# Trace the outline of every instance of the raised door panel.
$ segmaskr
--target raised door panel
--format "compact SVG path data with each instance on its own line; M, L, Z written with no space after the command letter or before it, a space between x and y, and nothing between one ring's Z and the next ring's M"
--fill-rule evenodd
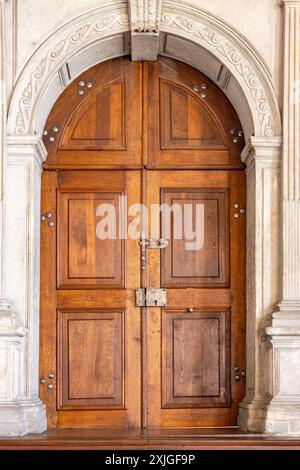
M161 136L161 149L186 149L195 148L199 149L208 145L224 147L223 143L224 139L221 128L219 128L218 123L209 112L203 101L182 87L180 87L161 79L160 82L160 95L161 99L160 114Z
M161 202L172 208L171 217L170 245L162 253L162 283L164 287L204 287L212 287L217 286L224 287L229 285L229 235L228 216L229 212L228 203L228 189L205 188L189 189L173 189L169 188L161 191ZM164 216L162 216L162 228L164 236ZM168 216L166 223L168 228L169 222Z
M100 150L104 149L111 150L126 149L126 144L124 123L125 121L125 102L124 104L125 85L124 81L120 81L101 88L80 105L71 116L66 126L66 129L61 138L60 149L96 149Z
M126 56L96 65L88 70L70 84L58 99L53 108L46 123L43 139L48 151L48 158L43 168L86 169L90 168L101 169L127 167L141 167L142 163L142 63L132 62Z
M124 407L123 387L124 383L124 312L108 311L66 311L60 310L58 314L58 351L59 363L61 364L58 382L59 398L58 408L86 408L91 407L95 409L99 407Z
M159 57L158 62L144 63L145 87L145 96L144 101L146 105L144 119L147 132L147 145L145 162L149 168L177 168L211 169L215 167L220 168L243 168L240 157L244 144L243 132L237 115L231 104L217 86L208 78L200 72L187 65L165 57Z
M162 314L162 387L163 393L162 397L163 407L172 408L228 406L230 402L230 382L229 378L230 358L230 320L229 311L206 311L189 313L164 310Z
M59 252L58 263L59 275L58 284L59 288L81 286L92 288L99 286L110 286L119 287L124 285L124 241L113 237L113 231L118 230L119 210L119 193L66 192L59 193L58 205L59 215L58 240L58 248ZM108 207L114 210L115 216L111 234L105 230L103 219L104 212L101 207Z

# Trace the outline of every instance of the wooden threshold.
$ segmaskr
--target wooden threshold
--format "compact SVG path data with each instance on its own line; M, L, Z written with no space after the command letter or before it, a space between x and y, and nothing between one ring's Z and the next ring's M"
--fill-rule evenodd
M234 428L173 428L140 430L138 429L124 430L61 429L49 430L41 434L15 438L0 438L0 450L123 450L153 450L157 449L166 450L241 450L300 450L300 438L285 438L261 434L246 433Z

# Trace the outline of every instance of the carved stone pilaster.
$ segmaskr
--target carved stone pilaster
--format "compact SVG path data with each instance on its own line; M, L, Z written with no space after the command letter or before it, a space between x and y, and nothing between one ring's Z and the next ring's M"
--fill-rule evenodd
M148 60L152 61L157 59L159 36L159 29L162 7L162 0L129 0L129 6L131 30L131 50L132 60L138 61L139 60Z
M280 182L281 138L275 137L257 138L251 137L242 154L242 159L247 166L247 275L247 348L246 355L247 363L246 396L239 406L238 424L241 428L248 431L265 432L268 404L272 396L272 391L270 385L272 370L270 348L265 341L265 330L268 320L280 298L280 243Z
M290 435L300 435L300 371L299 367L300 359L300 127L299 123L300 109L300 95L297 89L300 85L300 0L288 1L284 0L284 109L283 116L282 205L283 236L282 299L278 307L273 314L269 325L266 329L268 343L270 347L272 370L271 382L272 398L268 407L266 425L266 432Z
M300 94L297 89L300 85L300 1L284 1L285 27L284 33L285 49L284 72L284 102L283 125L283 246L283 298L279 308L283 312L293 312L300 316L300 125L299 121L300 111Z
M7 143L8 149L6 174L8 181L14 181L14 186L5 185L4 213L3 217L6 229L4 241L3 260L5 264L5 270L3 274L3 291L12 302L13 309L5 299L0 299L0 436L15 436L30 433L38 433L47 429L45 407L38 397L38 365L39 343L37 339L39 335L39 278L38 274L39 266L40 197L41 165L46 157L46 150L41 140L37 137L29 136L20 142L20 137L7 137Z

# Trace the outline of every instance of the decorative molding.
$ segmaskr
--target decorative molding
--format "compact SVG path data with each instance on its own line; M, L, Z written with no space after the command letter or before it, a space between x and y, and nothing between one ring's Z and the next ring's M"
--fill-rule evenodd
M190 4L184 1L162 1L161 31L183 37L205 48L221 61L236 79L241 87L250 107L254 124L254 132L256 136L279 136L281 131L280 115L270 76L270 72L262 58L249 42L236 30L216 16ZM20 75L12 98L9 113L8 126L9 134L34 134L39 103L46 88L61 66L80 50L102 39L130 31L128 8L126 0L114 0L108 3L104 0L101 7L73 20L59 29L40 46ZM150 33L132 32L132 41L135 50L134 59L140 58L144 49L145 59L154 60L157 53L158 33ZM154 1L151 5L155 4L160 8L161 2ZM143 4L137 1L130 4L135 6ZM141 43L138 48L139 38ZM147 2L143 2L144 8Z
M160 21L162 5L162 0L129 0L129 6L131 29L132 32L145 33L158 33Z
M24 87L19 99L13 132L16 136L32 132L30 128L31 113L42 87L54 70L65 62L72 55L89 43L113 34L129 30L129 20L128 11L126 5L118 3L118 8L109 10L103 6L98 9L92 14L85 16L78 27L78 21L68 30L67 34L63 34L61 39L52 46L47 48L35 67L27 76L31 77Z
M221 28L216 27L218 22L212 21L211 15L207 12L197 9L197 14L193 6L189 10L185 4L183 8L176 2L176 9L173 2L164 2L163 5L161 21L161 30L172 32L180 36L180 31L185 33L189 38L198 43L202 43L203 47L210 49L213 53L218 55L219 59L231 70L235 69L235 75L239 75L239 81L247 90L247 94L251 99L255 108L259 125L259 129L257 129L257 135L268 137L276 136L280 134L280 117L273 89L271 93L273 103L272 107L268 96L273 85L270 86L267 93L265 85L259 77L256 70L256 65L261 69L266 67L261 57L257 60L258 64L251 64L249 59L251 56L250 52L245 58L244 49L244 45L239 45L237 41L230 40L230 28L224 21ZM222 30L226 28L228 34L225 36ZM279 122L275 123L275 118Z
M27 335L27 329L23 328L19 320L6 299L0 296L0 337L22 337Z
M283 175L283 299L278 308L285 316L285 312L294 312L296 318L300 314L300 261L299 257L300 251L300 130L299 126L300 104L300 92L294 88L300 84L300 65L299 61L300 51L300 1L284 1L284 88L283 125L283 163L282 167Z

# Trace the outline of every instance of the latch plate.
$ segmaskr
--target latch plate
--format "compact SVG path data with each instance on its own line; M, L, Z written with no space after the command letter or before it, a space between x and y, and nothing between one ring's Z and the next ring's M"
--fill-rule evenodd
M159 238L161 239L143 239L140 241L140 245L144 248L151 249L163 249L169 246L169 240L164 238Z
M167 302L167 293L166 289L162 288L137 288L136 291L136 306L141 307L162 307L166 306Z

